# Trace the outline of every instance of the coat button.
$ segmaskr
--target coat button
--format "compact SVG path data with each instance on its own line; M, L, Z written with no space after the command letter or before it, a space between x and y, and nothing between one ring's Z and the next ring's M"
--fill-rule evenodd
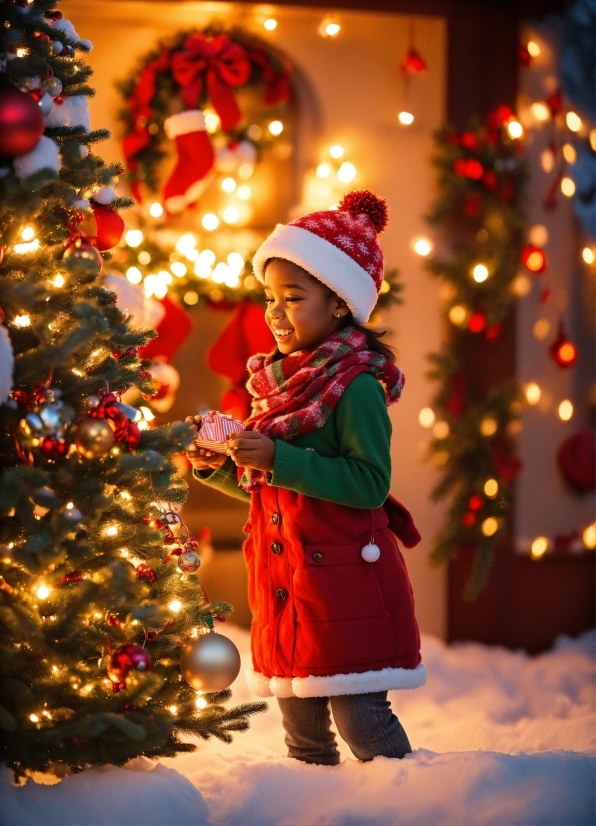
M319 551L315 551L312 555L313 560L317 562L321 562L323 559L323 553Z
M271 516L271 520L274 525L278 525L280 522L280 514L276 512L274 512Z
M278 601L283 602L287 597L287 591L281 588L276 590L276 595Z
M282 545L277 542L273 542L271 546L271 550L274 554L279 555L282 551Z

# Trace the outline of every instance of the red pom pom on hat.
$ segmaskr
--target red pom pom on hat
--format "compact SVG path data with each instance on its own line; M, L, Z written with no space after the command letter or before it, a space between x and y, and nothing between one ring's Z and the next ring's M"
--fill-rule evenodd
M388 222L388 213L386 201L367 190L355 190L346 194L338 206L339 211L349 213L353 215L364 214L370 219L375 229L378 234L384 231Z

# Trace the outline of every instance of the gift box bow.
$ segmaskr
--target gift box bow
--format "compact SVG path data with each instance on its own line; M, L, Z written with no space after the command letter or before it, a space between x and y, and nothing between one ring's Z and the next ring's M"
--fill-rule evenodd
M198 434L195 439L195 443L198 448L204 448L219 453L225 453L225 443L229 436L233 433L244 430L244 424L240 421L236 420L229 416L211 410L202 417L201 426Z

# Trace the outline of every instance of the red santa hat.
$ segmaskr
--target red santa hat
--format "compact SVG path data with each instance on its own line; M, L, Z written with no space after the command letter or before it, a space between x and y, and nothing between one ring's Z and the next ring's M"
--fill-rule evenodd
M328 287L346 302L356 322L366 324L376 303L383 279L383 255L376 236L385 229L387 222L387 209L385 201L366 190L349 192L336 209L308 214L286 225L279 224L258 249L253 260L254 274L263 284L267 260L281 258L292 262L304 269Z

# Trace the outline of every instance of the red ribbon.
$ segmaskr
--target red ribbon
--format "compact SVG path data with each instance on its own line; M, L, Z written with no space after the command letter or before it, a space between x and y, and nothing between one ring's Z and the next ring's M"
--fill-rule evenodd
M129 449L134 450L138 445L142 434L136 424L128 419L125 414L120 411L117 406L118 398L112 393L106 393L102 397L98 406L89 410L88 413L89 417L106 419L110 420L114 426L114 434L116 441L122 442L126 442Z
M222 129L229 132L241 121L241 113L231 88L247 83L251 73L251 64L246 51L238 44L231 41L228 35L223 34L210 38L196 33L189 36L184 43L184 50L173 54L171 60L172 76L181 87L181 96L188 109L198 108L205 81L208 96L221 120Z

